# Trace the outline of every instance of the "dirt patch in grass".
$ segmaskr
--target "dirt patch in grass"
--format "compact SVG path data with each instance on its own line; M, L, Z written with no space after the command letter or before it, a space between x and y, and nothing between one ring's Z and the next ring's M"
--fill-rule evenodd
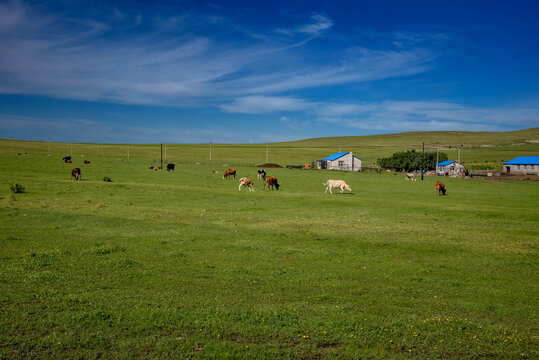
M266 164L257 165L257 167L268 168L281 168L283 167L279 165L274 163L264 163Z

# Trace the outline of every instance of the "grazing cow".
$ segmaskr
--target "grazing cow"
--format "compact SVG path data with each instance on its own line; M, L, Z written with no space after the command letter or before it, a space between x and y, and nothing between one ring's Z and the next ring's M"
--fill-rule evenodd
M68 159L64 160L65 163L72 163L72 160Z
M234 169L227 169L224 174L223 177L223 179L228 178L230 176L234 176L234 180L236 177L236 170Z
M266 176L267 174L265 170L261 169L260 170L259 168L257 178L260 180L264 180L265 182Z
M90 164L90 161L88 160L84 160L84 164Z
M157 171L162 169L161 168L160 166L155 166L157 167L152 168Z
M150 170L153 170L154 168L153 164L152 166L151 164L149 167Z
M325 192L326 194L328 189L332 195L332 189L335 188L340 188L341 195L344 191L344 189L349 190L347 191L352 191L352 189L345 181L341 180L334 180L330 179L324 184L322 185L326 185L326 189Z
M71 156L66 156L61 159L65 161L67 160L71 160Z
M167 171L175 171L175 164L171 163L167 164Z
M267 176L263 189L264 191L267 185L268 189L271 187L272 190L275 185L275 187L278 191L279 189L279 185L277 181L277 178L273 176Z
M415 174L411 173L406 173L405 178L406 181L413 180L413 181L417 181L416 178Z
M80 168L73 168L71 174L71 179L75 178L75 180L79 180L81 177L81 172Z
M434 186L435 187L436 195L440 195L440 191L444 196L446 194L446 190L445 186L443 182L437 181Z
M254 189L252 180L248 178L241 178L240 180L239 189L241 192L241 187L244 186L248 187L249 189L249 191L253 191L254 193Z
M212 174L217 174L218 172L219 171L213 170L212 169Z

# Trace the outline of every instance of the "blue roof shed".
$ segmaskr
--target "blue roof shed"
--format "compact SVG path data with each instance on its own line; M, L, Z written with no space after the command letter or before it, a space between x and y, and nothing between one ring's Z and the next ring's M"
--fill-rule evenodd
M515 158L504 163L504 165L539 165L539 156L520 156L516 158Z
M454 163L456 164L460 164L455 161L451 161L447 160L448 161L444 161L437 164L437 166L446 166Z
M334 154L329 156L324 159L318 161L332 161L337 159L343 156L348 154L348 152L338 152Z

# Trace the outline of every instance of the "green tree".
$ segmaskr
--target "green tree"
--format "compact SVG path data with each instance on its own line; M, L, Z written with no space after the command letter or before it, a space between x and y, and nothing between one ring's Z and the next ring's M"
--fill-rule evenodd
M428 170L435 170L436 166L436 152L425 152L423 158L422 152L418 152L415 150L409 150L407 151L399 152L395 153L388 157L378 159L377 162L380 167L394 169L398 171L414 171L423 169ZM446 153L439 153L439 162L449 159Z

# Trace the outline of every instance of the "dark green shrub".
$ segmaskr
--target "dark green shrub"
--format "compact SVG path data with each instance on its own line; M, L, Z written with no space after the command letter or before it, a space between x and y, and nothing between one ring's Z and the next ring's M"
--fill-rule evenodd
M24 193L25 191L25 187L19 184L11 184L10 187L11 191L15 193Z
M411 171L423 169L428 170L434 170L436 167L436 152L426 152L423 154L414 150L408 151L398 152L386 158L381 158L376 161L381 168L390 168L399 171ZM448 155L440 151L438 161L441 162L448 159Z
M112 179L110 177L106 176L103 178L103 181L108 182L112 182Z

